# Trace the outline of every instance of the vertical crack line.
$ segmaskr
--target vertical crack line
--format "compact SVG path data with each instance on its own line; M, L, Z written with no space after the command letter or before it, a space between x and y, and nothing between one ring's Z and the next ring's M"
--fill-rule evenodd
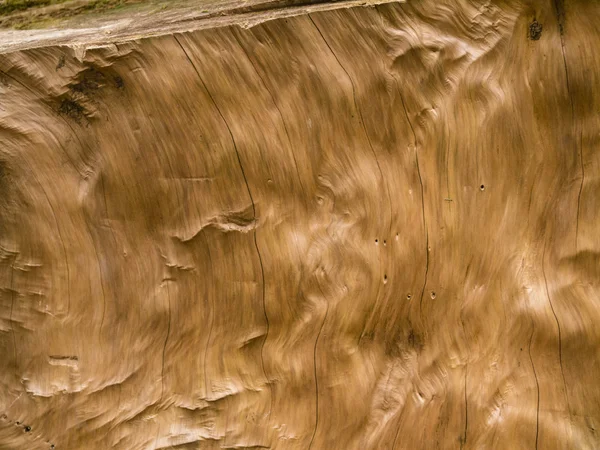
M164 375L166 352L167 344L170 336L171 324L171 305L169 285L167 281L166 286L167 290L168 312L168 316L167 331L165 339L163 346L162 356L161 377L161 394L159 402L163 401L164 389Z
M575 115L573 98L571 93L567 59L566 52L565 29L565 23L566 19L565 14L563 0L553 0L555 10L559 29L562 56L566 80L567 93L568 93L570 104L572 120L572 126L575 127ZM579 158L581 174L581 180L577 203L577 210L575 239L576 253L578 253L578 243L579 221L581 196L584 184L585 174L583 159L582 132L580 129L579 144Z
M468 424L468 405L467 386L468 364L470 360L470 355L464 322L462 315L462 308L459 314L463 333L463 334L467 348L467 361L465 365L464 386L464 392L465 414L465 421L463 438L461 441L460 448L462 449L467 442Z
M576 237L575 235L576 243L576 256L578 253L578 242L579 224L581 197L584 184L585 177L585 173L583 159L582 131L581 129L579 138L580 144L580 157L581 177L581 181L579 190L578 194L577 205L576 230Z
M422 218L424 225L424 232L426 244L426 266L423 287L421 291L419 307L420 314L422 318L422 303L428 275L429 263L429 245L428 232L425 215L424 190L418 159L418 144L416 134L413 126L408 114L402 93L399 87L398 80L395 75L388 71L388 74L391 76L395 83L401 100L407 121L410 127L413 137L413 142L415 150L416 162L421 190L422 208ZM378 5L375 5L375 9L381 21L382 28L385 28L384 19ZM404 22L411 28L417 37L419 35L409 21ZM404 10L401 3L398 3L398 6L403 13L408 18L407 14ZM408 318L409 325L412 329L412 319ZM417 352L417 361L419 360L419 356ZM412 44L409 44L412 50Z
M539 383L536 371L531 352L531 348L533 337L535 332L535 328L532 316L532 331L530 336L529 345L529 356L537 388L537 397L536 420L536 428L535 445L535 449L538 449L539 425L539 420L540 398L540 392Z
M329 304L325 295L322 290L320 285L317 280L317 284L322 295L325 300L326 304L326 308L324 317L322 322L314 344L313 361L314 372L315 388L315 397L316 401L315 406L315 425L308 449L311 450L318 427L319 419L319 387L318 383L317 362L317 355L318 343L326 321L328 313Z
M16 338L14 330L13 315L15 296L15 292L13 284L14 274L14 263L16 259L16 255L13 262L10 266L11 271L10 282L11 301L10 316L11 332L13 340L13 347L15 363L15 367L18 368L17 349L16 342Z
M253 61L250 57L248 53L235 32L233 32L234 37L238 43L252 67L254 71L260 80L265 90L268 94L270 98L272 103L277 110L279 115L289 144L297 175L299 180L300 186L305 197L306 197L306 192L300 175L296 158L293 149L292 143L287 127L284 117L272 93L266 84L263 78L260 74Z
M446 145L446 162L446 182L447 194L447 198L451 198L449 188L449 150L450 146L449 141ZM450 206L452 202L447 202L449 207Z
M262 371L270 393L270 402L269 419L272 412L273 395L272 392L271 382L266 372L264 361L264 347L268 337L270 326L266 308L265 287L265 280L264 267L256 236L257 232L255 227L254 232L254 243L259 261L261 270L262 288L262 303L266 326L265 338L262 340L260 354ZM256 214L254 214L255 220L256 222ZM247 191L250 192L249 186ZM242 166L240 161L240 168Z
M559 362L562 380L565 394L565 398L567 402L568 410L570 416L571 413L570 403L563 369L562 356L562 341L561 328L560 323L556 314L551 297L549 292L545 268L545 264L546 242L544 246L542 258L542 270L547 298L558 329L558 340Z
M461 444L461 448L467 443L468 425L468 410L467 387L467 382L468 366L468 362L465 366L464 387L464 391L465 413L465 422L463 440Z
M376 163L380 176L380 183L385 189L388 200L388 205L390 213L388 230L388 234L391 234L391 223L393 214L391 198L388 184L384 177L378 158L371 141L369 134L368 134L361 109L358 104L356 96L356 91L354 83L348 72L345 68L313 19L309 13L307 16L310 20L339 66L345 74L351 85L353 101L355 109L359 116L362 130L367 140L368 144ZM364 335L366 326L372 317L372 312L376 309L381 289L381 283L378 284L375 303L369 316L361 332L358 343L359 346ZM381 251L379 258L380 262L380 278L382 273L381 262Z
M414 142L416 166L420 184L422 204L422 216L426 245L426 263L424 281L421 292L419 307L419 312L422 318L422 306L425 289L427 284L429 265L429 241L427 224L425 210L424 191L424 187L420 168L419 159L418 144L417 137L407 111L405 101L400 89L398 90L405 115L413 136Z
M254 223L257 221L255 204L244 169L242 164L240 155L232 132L225 118L195 65L176 35L172 35L182 50L185 56L193 68L227 129L233 145L241 172L245 183L252 206ZM266 373L264 362L264 345L268 338L270 326L266 308L264 267L256 236L257 234L255 226L253 235L254 237L254 243L259 261L262 280L262 303L266 326L266 330L265 337L261 344L261 352L260 350L262 371L269 389L271 400L272 402L272 391L271 382ZM269 411L269 418L272 412Z
M260 80L265 90L270 97L273 104L277 110L281 120L289 145L289 149L293 159L297 175L303 196L303 202L308 211L309 207L307 193L302 181L292 143L284 117L271 91L264 80L244 46L237 35L235 31L232 34L237 41L240 47L246 56L254 71ZM299 259L301 259L301 253L296 242L295 241L295 246ZM271 411L273 406L273 396L271 396Z
M364 134L367 139L369 146L375 160L380 176L380 181L386 190L390 212L390 223L389 230L391 230L391 222L392 212L391 199L388 186L383 174L377 155L374 149L369 135L366 129L362 112L358 104L356 96L356 91L354 83L348 72L342 64L324 36L312 18L310 14L306 14L314 26L332 55L350 82L352 90L353 101L355 108L359 115L361 126Z
M414 128L408 114L404 98L398 85L398 81L394 76L406 118L411 130L413 136L414 142L416 165L421 189L422 207L422 217L426 242L426 266L423 286L420 297L419 308L419 313L422 321L422 305L425 289L427 284L429 265L429 241L427 224L425 211L424 188L420 167L419 160L418 142ZM406 24L412 29L416 37L418 34L408 20ZM404 10L403 6L399 3L398 5L402 12L408 19L408 15ZM413 45L409 43L411 49Z
M208 352L210 345L214 323L214 297L211 295L207 296L211 299L210 309L209 330L207 341L205 348L204 355L204 369L205 391L205 395L208 399L208 387L207 364L207 358ZM207 250L210 264L211 268L211 278L215 277L214 276L214 270L208 240L203 232L202 234L205 240Z

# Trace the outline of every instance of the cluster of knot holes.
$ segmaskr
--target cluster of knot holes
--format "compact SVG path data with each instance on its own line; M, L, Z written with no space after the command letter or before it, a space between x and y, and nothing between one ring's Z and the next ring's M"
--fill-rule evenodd
M436 294L433 290L430 294L430 298L435 299L436 298ZM388 278L387 274L384 274L383 279L385 284L386 283L387 283ZM411 293L407 294L407 299L409 300L412 298ZM379 243L379 239L375 237L375 244L378 245ZM483 184L479 187L482 191L486 188ZM384 239L383 243L384 247L387 243L388 242ZM396 234L396 238L398 238L398 234Z
M32 430L31 426L27 425L24 425L23 427L24 431L28 433L32 431ZM0 416L2 420L7 420L8 418L6 414L2 414L2 416ZM15 423L17 426L21 426L22 425L20 421L16 421ZM54 444L50 444L50 448L54 450L55 446Z
M387 274L384 274L383 281L384 279L384 283L387 283L387 278L388 280ZM375 240L375 244L377 245L379 244L379 240L377 237ZM383 240L383 245L386 246L387 244L387 240Z

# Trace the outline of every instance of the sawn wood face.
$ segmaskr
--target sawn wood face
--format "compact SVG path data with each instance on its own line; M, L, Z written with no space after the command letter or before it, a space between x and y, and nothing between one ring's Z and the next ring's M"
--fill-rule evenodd
M300 13L243 28L235 24L137 39L106 40L105 45L33 45L0 54L0 449L279 449L283 450L556 449L600 449L600 246L599 219L600 3L589 1L413 1Z

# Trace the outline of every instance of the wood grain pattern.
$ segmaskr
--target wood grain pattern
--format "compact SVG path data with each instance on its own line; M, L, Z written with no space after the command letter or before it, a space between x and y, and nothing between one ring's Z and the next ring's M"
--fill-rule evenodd
M0 449L288 449L292 450L435 449L600 449L600 249L599 218L600 3L589 0L414 1L312 12L272 19L247 29L232 25L88 47L52 45L4 51L0 62Z

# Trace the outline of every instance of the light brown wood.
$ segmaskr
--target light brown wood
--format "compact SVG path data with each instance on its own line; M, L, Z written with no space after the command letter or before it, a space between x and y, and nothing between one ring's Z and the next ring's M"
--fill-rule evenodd
M228 24L140 39L102 37L107 45L13 44L0 57L0 447L4 449L283 449L297 450L430 449L600 449L600 245L599 220L600 3L592 1L413 1L372 6L276 14L247 29Z

